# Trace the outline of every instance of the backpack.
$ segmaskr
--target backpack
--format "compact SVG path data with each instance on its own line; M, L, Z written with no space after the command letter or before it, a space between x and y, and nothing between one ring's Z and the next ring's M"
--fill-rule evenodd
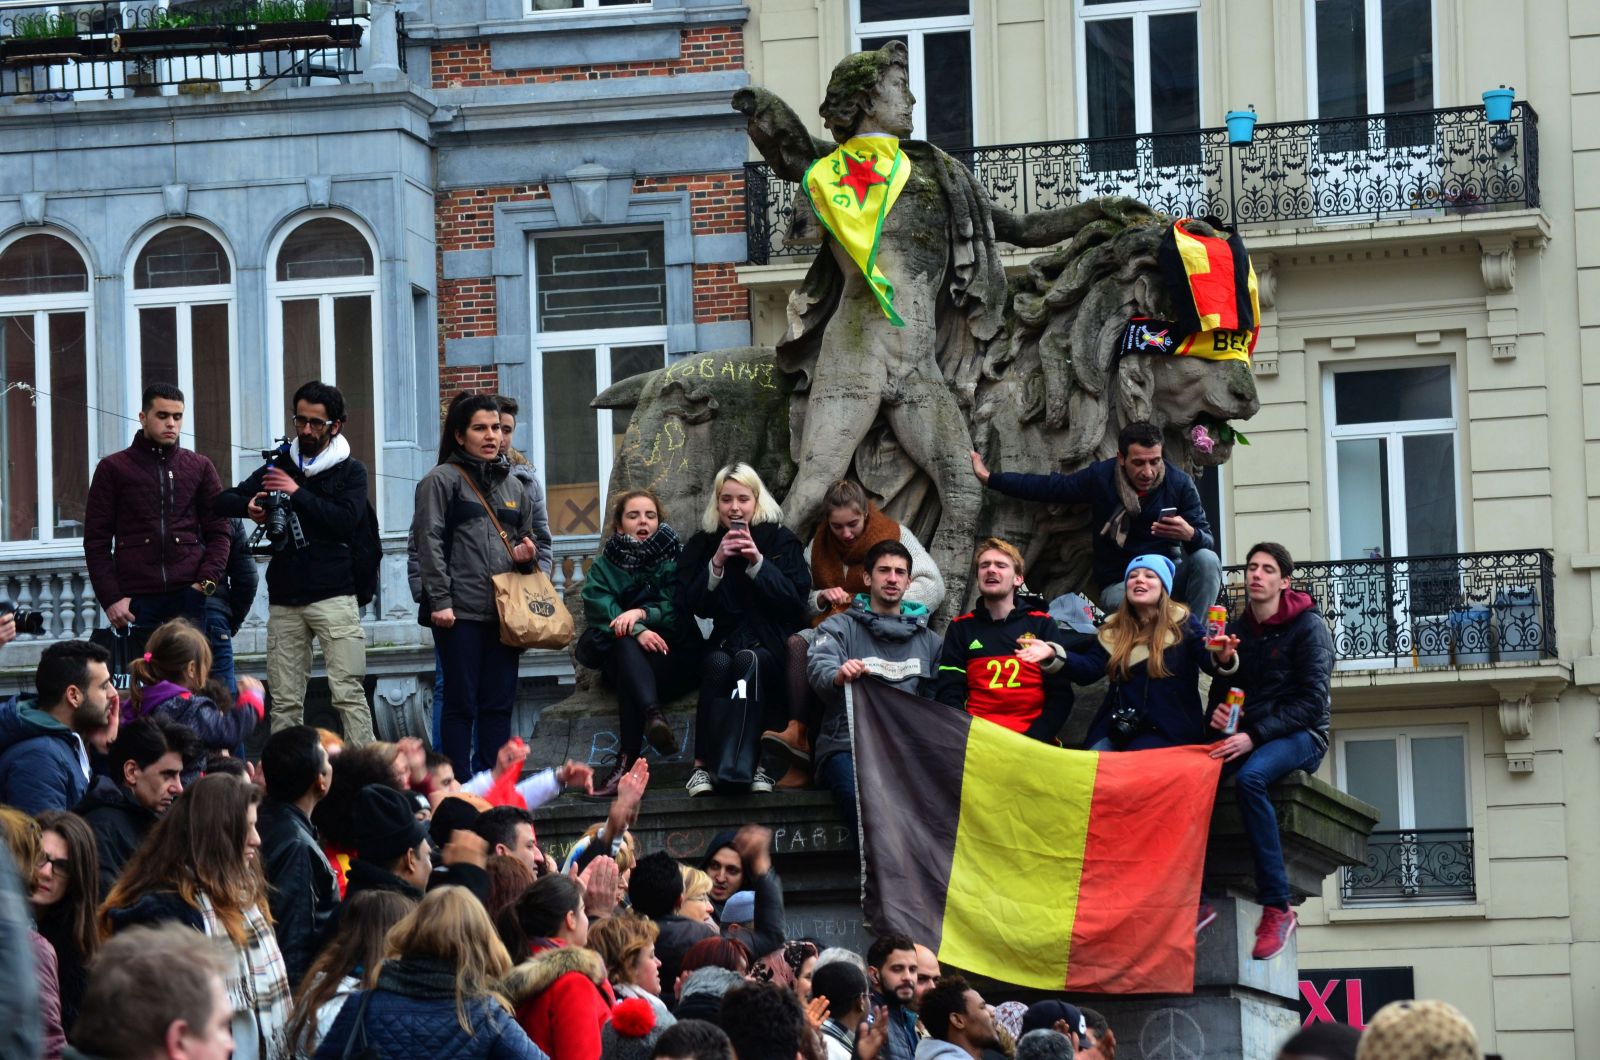
M382 554L377 514L370 500L365 502L365 512L351 544L351 559L352 573L358 607L364 608L374 599L378 585Z

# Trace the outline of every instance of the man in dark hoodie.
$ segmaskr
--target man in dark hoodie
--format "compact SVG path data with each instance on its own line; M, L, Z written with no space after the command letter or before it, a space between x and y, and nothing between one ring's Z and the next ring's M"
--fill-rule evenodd
M192 729L157 713L123 725L109 750L111 775L98 775L76 812L88 823L95 836L99 865L100 898L107 896L137 847L183 789L185 765L202 757L203 749Z
M771 866L772 831L762 826L748 823L736 831L726 830L713 837L701 866L713 880L711 895L714 915L721 924L726 903L737 892L746 890L754 892L753 928L736 932L736 937L748 946L752 964L783 946L785 939L785 915L781 880Z
M1276 815L1268 788L1293 770L1315 771L1328 747L1333 650L1330 632L1309 594L1288 587L1294 563L1283 545L1266 541L1253 546L1247 554L1246 575L1247 610L1241 618L1228 624L1228 632L1238 637L1239 670L1231 682L1246 694L1238 731L1215 742L1210 755L1225 761L1224 776L1235 775L1236 798L1256 862L1257 900L1263 907L1253 954L1257 960L1271 959L1283 950L1298 923L1292 910ZM1223 700L1229 683L1218 680L1211 687L1211 728L1220 732L1226 727L1229 711Z
M108 667L110 655L106 649L86 641L63 641L49 646L42 654L35 675L36 696L14 696L0 704L0 802L32 815L51 809L71 810L86 794L91 774L87 739L106 729L120 704Z
M816 779L831 791L853 836L857 823L855 772L845 697L845 687L864 676L873 676L914 694L930 691L941 646L940 638L928 628L928 612L921 604L904 601L904 593L911 583L911 554L898 540L884 540L870 547L863 560L867 593L856 597L850 608L825 620L818 628L807 659L807 677L825 706L812 751Z

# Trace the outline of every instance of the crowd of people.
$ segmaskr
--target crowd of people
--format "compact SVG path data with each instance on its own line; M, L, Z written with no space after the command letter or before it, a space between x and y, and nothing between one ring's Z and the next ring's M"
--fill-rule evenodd
M1108 683L1084 747L1106 753L1205 743L1235 781L1264 906L1254 956L1274 958L1296 930L1269 786L1293 769L1315 769L1327 747L1332 644L1310 596L1292 588L1293 558L1270 541L1247 551L1244 612L1220 629L1201 618L1219 592L1220 566L1193 480L1164 457L1160 429L1139 423L1122 430L1116 456L1072 475L994 474L972 453L977 480L1008 495L1092 509L1096 585L1109 615L1089 632L1025 589L1025 556L995 537L975 548L976 604L936 632L946 581L912 531L883 513L856 482L834 483L809 543L785 528L780 504L754 469L740 462L718 470L695 532L681 541L656 494L634 489L612 499L607 538L582 587L585 628L575 652L616 694L621 752L601 777L578 761L522 776L527 747L510 732L519 654L500 640L495 577L551 567L550 537L539 480L510 447L517 405L493 394L459 394L445 413L436 466L417 483L410 586L438 650L435 747L372 740L359 615L375 529L364 470L343 438L344 400L335 387L308 382L294 396L295 436L236 488L223 490L211 463L179 445L184 396L169 385L147 389L134 443L96 468L85 540L92 582L113 629L138 640L124 666L102 642L57 641L42 652L32 693L0 703L0 823L12 868L0 873L32 906L27 941L43 1056L547 1056L562 1060L631 1056L924 1060L946 1056L1115 1056L1115 1035L1102 1016L1060 1000L990 1007L916 940L885 932L862 954L786 937L782 883L772 868L770 833L754 825L716 837L697 867L638 848L631 828L650 778L644 747L669 756L680 749L663 707L697 686L689 795L822 786L854 826L858 804L846 698L850 683L873 677L1036 739L1056 742L1073 705L1073 684ZM269 552L267 685L235 671L230 639L255 593L234 570L244 519L260 525ZM539 846L533 811L569 789L611 802L562 863ZM320 642L343 735L301 724L313 641ZM272 732L255 763L243 746L268 713ZM1225 693L1244 692L1242 719ZM1196 931L1215 918L1202 901Z

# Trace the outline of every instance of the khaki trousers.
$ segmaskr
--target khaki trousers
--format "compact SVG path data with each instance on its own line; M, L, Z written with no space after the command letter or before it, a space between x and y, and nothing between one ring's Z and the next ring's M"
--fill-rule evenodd
M305 692L313 661L312 638L321 643L333 706L340 715L345 741L357 744L373 741L371 714L364 692L365 662L365 637L354 596L338 596L302 606L269 605L266 668L272 703L272 731L303 723Z

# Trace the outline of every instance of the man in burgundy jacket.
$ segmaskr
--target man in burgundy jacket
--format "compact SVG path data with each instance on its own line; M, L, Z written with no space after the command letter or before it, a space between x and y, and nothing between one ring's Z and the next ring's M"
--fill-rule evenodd
M216 592L229 558L231 539L229 521L214 509L221 481L209 458L182 447L179 438L184 412L184 393L172 384L155 383L145 388L139 420L141 428L129 448L109 455L96 466L88 493L84 547L92 587L112 626L145 635L170 618L185 617L206 633L213 652L212 676L234 688L233 659L227 602Z

